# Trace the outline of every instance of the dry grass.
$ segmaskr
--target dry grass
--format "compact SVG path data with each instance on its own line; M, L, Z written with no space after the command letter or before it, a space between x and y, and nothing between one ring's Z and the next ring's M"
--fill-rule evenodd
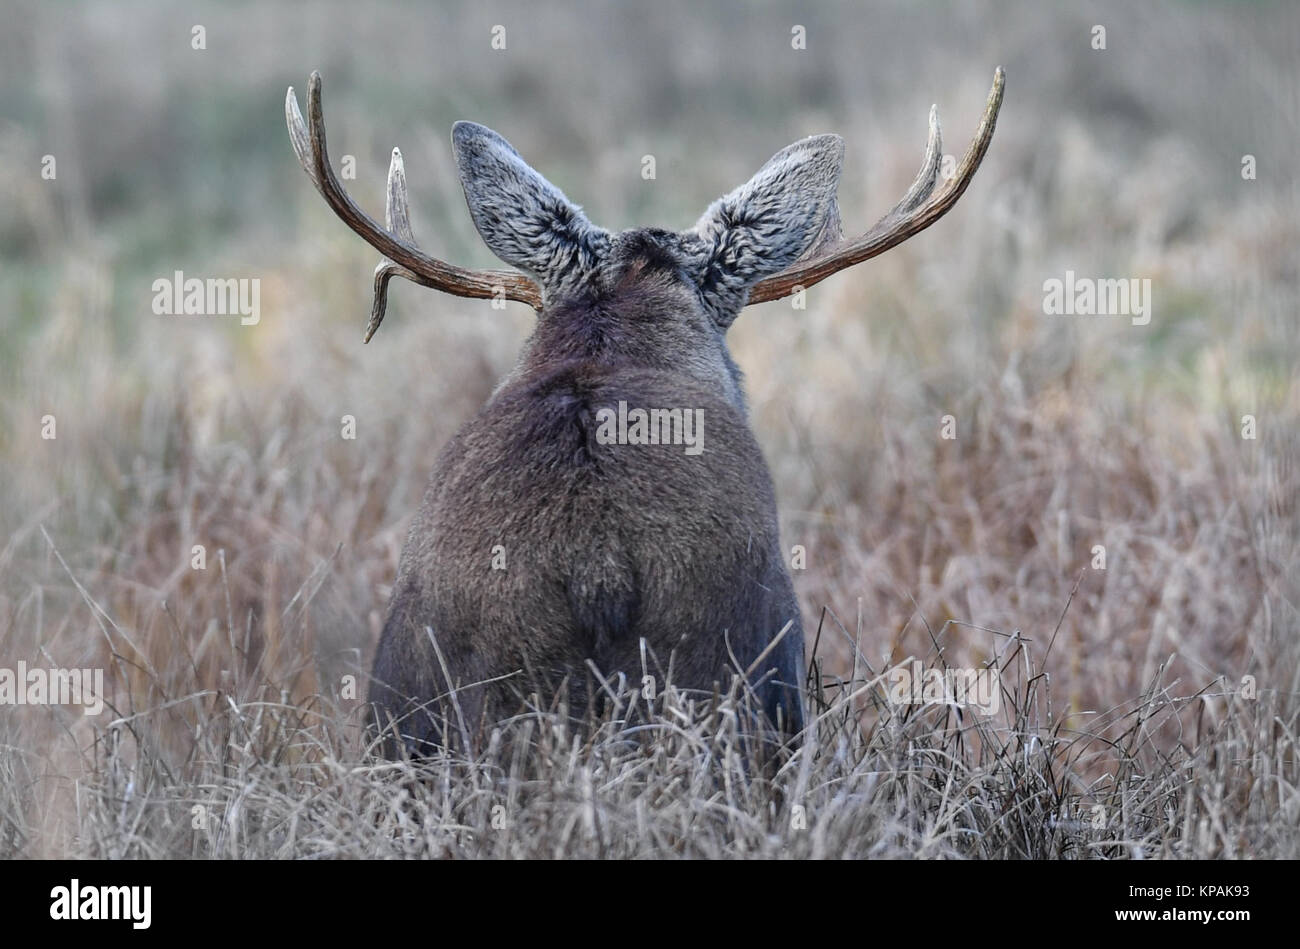
M75 853L98 858L579 857L1173 858L1294 856L1299 840L1295 716L1274 692L1246 700L1221 684L1185 698L1170 690L1165 665L1141 696L1093 718L1087 731L1068 728L1029 642L1011 636L991 663L1001 672L1002 706L997 714L893 704L885 696L885 676L860 655L851 679L814 676L815 723L801 748L762 751L737 728L748 715L748 696L690 697L667 686L663 704L647 716L640 694L615 687L608 713L575 733L565 713L533 709L500 726L477 757L448 753L424 761L378 762L362 744L355 708L318 695L292 700L292 687L268 677L237 681L228 689L176 695L151 677L159 702L100 726L75 765L82 779L64 792L75 805ZM44 758L7 755L4 839L8 854L28 854L54 831L37 816L52 813ZM1167 749L1160 733L1190 711L1196 724ZM625 723L631 708L640 709L636 726Z
M1030 4L996 30L908 5L882 5L890 30L862 28L850 3L810 18L810 36L831 48L806 59L715 57L710 49L757 49L794 14L675 11L680 29L566 12L532 24L525 5L501 7L519 40L506 68L461 48L419 57L421 37L478 35L471 5L436 14L379 8L370 31L413 16L379 66L362 55L367 38L332 28L307 37L301 63L256 37L293 35L300 11L273 4L210 14L223 60L140 46L156 35L89 3L81 30L53 29L42 5L0 45L5 90L31 89L0 132L5 167L36 168L45 149L59 153L60 184L6 177L13 220L0 224L0 664L104 668L111 709L93 719L62 707L0 707L0 856L591 856L1300 857L1300 549L1295 508L1300 479L1300 277L1295 266L1300 198L1280 172L1295 155L1295 9L1104 5L1071 13ZM850 226L886 208L906 184L922 143L924 108L938 98L951 150L967 137L996 62L1008 66L1007 106L985 168L950 217L895 252L815 289L804 312L776 303L746 313L731 334L780 499L785 543L808 551L795 580L812 642L817 734L766 768L737 737L737 695L718 708L675 695L651 727L626 728L612 712L578 738L543 710L522 717L483 755L390 765L365 755L357 725L366 672L407 526L436 451L507 370L532 317L397 287L383 331L361 349L372 260L323 207L294 164L278 113L284 86L323 68L334 151L359 154L358 199L374 208L391 144L402 145L414 188L416 233L453 258L489 263L460 208L443 134L453 117L495 124L601 222L682 225L789 139L836 127L850 144L841 203ZM997 665L1005 691L998 715L888 704L880 676L914 656L935 668ZM262 324L153 317L149 281L176 270L262 278ZM1042 281L1064 272L1153 279L1152 324L1043 316ZM1090 23L1110 23L1110 59L1086 49ZM57 65L76 60L97 80L69 88ZM1228 61L1211 90L1187 64ZM659 155L660 181L640 181L640 154ZM568 84L601 90L595 104L566 99ZM169 23L159 6L140 4L135 21ZM1259 180L1240 179L1243 152L1258 155ZM58 417L57 440L38 437L45 413ZM357 439L339 438L343 414L357 418ZM1241 438L1242 415L1256 416L1259 438ZM942 416L955 417L957 439L939 438ZM194 544L207 549L206 570L191 569ZM565 43L586 53L555 64Z

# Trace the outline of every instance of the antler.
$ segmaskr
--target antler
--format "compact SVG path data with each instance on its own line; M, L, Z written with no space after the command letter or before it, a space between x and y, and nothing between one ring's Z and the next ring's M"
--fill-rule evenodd
M368 343L384 318L389 280L396 275L424 286L465 297L480 298L504 297L541 309L541 288L522 274L506 271L465 269L431 257L419 250L411 230L404 167L399 149L394 148L387 181L386 222L384 229L356 205L342 187L331 166L326 147L319 72L313 71L309 80L307 102L310 126L303 120L293 88L288 88L285 105L286 119L293 148L301 165L323 198L344 223L384 256L374 273L374 301L364 340Z
M819 254L755 284L747 302L752 304L784 298L800 288L808 288L837 272L885 252L931 225L952 208L970 183L990 144L1003 96L1005 72L998 66L979 128L954 177L936 192L941 155L941 135L936 108L932 106L929 117L929 137L920 172L902 200L860 238L851 241L837 240Z

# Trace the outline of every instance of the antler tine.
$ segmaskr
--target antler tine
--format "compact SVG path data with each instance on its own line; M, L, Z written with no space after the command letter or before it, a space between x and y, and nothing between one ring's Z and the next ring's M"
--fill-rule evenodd
M326 143L319 71L312 73L308 84L307 107L309 121L304 121L292 86L286 96L286 120L293 149L309 178L335 214L385 258L376 268L374 301L365 339L368 343L385 314L388 281L397 275L427 287L465 297L490 298L501 296L541 309L541 292L538 286L522 274L506 271L470 270L428 256L417 247L410 225L404 169L400 153L395 149L389 173L386 207L386 227L381 227L354 203L341 185L329 161Z
M931 225L952 208L968 186L986 153L992 138L1003 97L1005 78L1003 67L998 67L978 129L953 178L936 191L942 154L941 133L936 107L930 109L928 142L920 171L902 200L862 236L852 241L841 241L815 256L761 281L753 287L747 303L752 304L785 298L799 288L807 288L844 269L883 253Z
M404 165L400 150L394 147L388 175L385 214L386 229L411 246L417 245L410 223ZM385 257L376 267L374 274L374 290L371 316L362 343L368 343L379 327L385 315L389 280L394 276L402 276L407 279L415 279L415 275L406 268Z
M392 153L387 181L385 216L387 229L408 243L416 244L410 222L406 180L403 160L399 148L395 147Z
M299 108L294 88L290 86L287 91L285 103L286 121L293 149L300 164L318 191L324 196L324 191L313 167L310 137L305 122Z
M937 105L932 105L929 114L929 130L926 149L921 167L914 181L903 198L889 213L888 217L898 217L914 210L930 197L937 183L942 157L942 135L938 116Z

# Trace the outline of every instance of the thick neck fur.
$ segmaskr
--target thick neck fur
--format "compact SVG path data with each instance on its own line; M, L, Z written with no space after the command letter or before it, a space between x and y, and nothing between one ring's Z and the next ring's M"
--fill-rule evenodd
M646 368L667 373L688 375L710 386L743 416L747 415L741 373L726 349L724 332L703 305L694 287L668 261L651 256L635 255L621 264L605 268L572 297L548 302L513 371L500 388L541 376L572 362L589 363L608 368Z

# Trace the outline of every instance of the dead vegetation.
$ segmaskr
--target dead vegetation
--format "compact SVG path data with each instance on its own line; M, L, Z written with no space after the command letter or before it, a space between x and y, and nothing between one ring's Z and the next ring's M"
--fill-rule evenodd
M45 150L59 154L58 183L6 175L16 212L0 232L0 664L104 668L110 708L95 718L68 707L0 707L0 856L553 856L1298 857L1300 637L1296 509L1300 456L1298 196L1283 174L1294 152L1296 70L1293 9L1169 7L1181 28L1123 4L1099 7L1113 42L1103 69L1086 43L1093 16L1032 5L972 47L972 24L903 4L881 8L892 29L849 30L850 4L814 15L809 34L828 55L786 61L790 14L676 11L689 36L639 20L616 32L573 11L533 25L520 5L508 69L484 57L420 56L403 45L478 28L465 6L393 36L381 76L351 36L324 36L301 64L252 37L289 35L290 8L212 12L209 35L243 39L239 74L206 87L184 42L172 53L101 15L85 33L43 27L43 5L0 44L5 89L27 90L28 119L0 125L6 167L37 168ZM364 678L406 528L437 450L509 367L532 315L395 287L382 333L362 349L372 260L326 212L294 164L279 112L284 87L318 64L334 82L332 150L358 155L358 182L381 181L396 127L412 175L414 228L487 263L463 214L444 139L452 118L491 119L604 222L676 225L791 137L834 128L849 142L841 201L847 228L873 219L915 170L916 119L933 100L950 117L976 114L993 64L1007 65L1008 91L996 143L958 210L907 246L810 291L806 311L774 302L746 312L731 334L777 489L785 545L807 555L794 579L815 653L816 734L765 770L736 735L737 709L674 696L651 727L626 728L612 713L578 738L543 709L520 717L481 755L392 765L366 757L357 725ZM149 314L150 280L176 270L262 279L262 322L176 319ZM997 666L1002 686L999 713L890 704L885 674L914 656L931 669ZM1152 323L1043 315L1042 282L1065 272L1153 279ZM587 49L572 82L628 65L603 87L604 132L529 84L564 42ZM758 64L699 54L699 48L760 48L768 29L780 35ZM1187 64L1215 56L1251 61L1204 86ZM899 88L900 58L917 57L924 35L924 88ZM76 59L99 81L65 88L59 64ZM375 88L412 91L381 116ZM91 162L74 130L94 126L99 150ZM639 178L642 153L659 155L658 181ZM1259 178L1241 178L1245 152L1258 157ZM357 185L357 201L374 211L382 197ZM160 146L193 160L161 167ZM153 124L194 112L182 132ZM57 418L57 439L40 438L44 415ZM356 419L356 440L340 438L342 415Z

